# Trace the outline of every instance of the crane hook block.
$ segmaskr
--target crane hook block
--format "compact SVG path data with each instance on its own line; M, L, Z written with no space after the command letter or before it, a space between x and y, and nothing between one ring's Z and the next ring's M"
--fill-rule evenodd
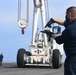
M19 27L22 28L27 28L28 26L28 22L23 19L20 19L18 22Z

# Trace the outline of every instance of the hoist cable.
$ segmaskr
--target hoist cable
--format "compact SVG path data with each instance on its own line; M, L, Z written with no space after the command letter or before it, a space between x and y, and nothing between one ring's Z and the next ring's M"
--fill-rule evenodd
M48 0L46 0L45 5L46 13L46 17L48 23L49 20L49 9Z
M21 20L21 0L18 0L18 22L19 20L20 18Z
M49 7L48 0L47 1L47 7L48 17L48 21L49 19Z
M29 0L27 0L27 6L26 6L27 8L26 13L27 11L26 16L26 21L29 22Z

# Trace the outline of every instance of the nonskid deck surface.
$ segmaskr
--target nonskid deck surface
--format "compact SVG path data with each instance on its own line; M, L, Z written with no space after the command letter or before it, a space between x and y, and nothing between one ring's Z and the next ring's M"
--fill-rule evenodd
M0 75L64 75L64 71L63 68L64 70L63 64L61 68L57 69L53 69L52 67L48 66L42 66L38 65L40 66L32 65L28 65L24 68L18 68L16 64L17 63L3 63L1 67L0 65Z

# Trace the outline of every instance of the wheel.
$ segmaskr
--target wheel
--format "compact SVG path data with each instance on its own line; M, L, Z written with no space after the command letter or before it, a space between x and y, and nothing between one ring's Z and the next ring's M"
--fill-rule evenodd
M57 49L53 50L53 51L52 64L53 68L60 68L62 64L61 61L62 57L58 49Z
M26 53L25 49L22 48L18 50L17 57L17 65L20 69L21 68L25 67L24 54L26 54Z

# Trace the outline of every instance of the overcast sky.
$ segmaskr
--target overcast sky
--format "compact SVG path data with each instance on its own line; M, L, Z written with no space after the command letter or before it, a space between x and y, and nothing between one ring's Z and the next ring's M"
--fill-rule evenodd
M32 32L31 34L32 29L33 13L33 0L29 0L30 2L30 6L29 10L30 8L29 16L30 14L29 19L29 25L27 29L25 29L25 34L23 35L21 34L21 30L18 26L17 22L18 12L18 0L0 0L0 53L3 53L4 57L4 60L2 61L7 62L16 62L16 58L18 49L21 48L26 48L24 49L29 50L29 45L31 41L32 35L31 36ZM49 18L52 18L50 17L58 19L63 19L64 21L65 17L65 13L67 8L71 6L76 6L76 0L48 0L49 4L48 2L49 6ZM26 0L21 0L24 1L23 4L24 5L26 5ZM22 7L22 10L26 10L26 8L24 7ZM63 60L64 62L65 57L64 55ZM64 28L65 27L62 27L62 31ZM25 13L21 13L24 15L25 15ZM40 22L39 20L39 24L40 26Z

